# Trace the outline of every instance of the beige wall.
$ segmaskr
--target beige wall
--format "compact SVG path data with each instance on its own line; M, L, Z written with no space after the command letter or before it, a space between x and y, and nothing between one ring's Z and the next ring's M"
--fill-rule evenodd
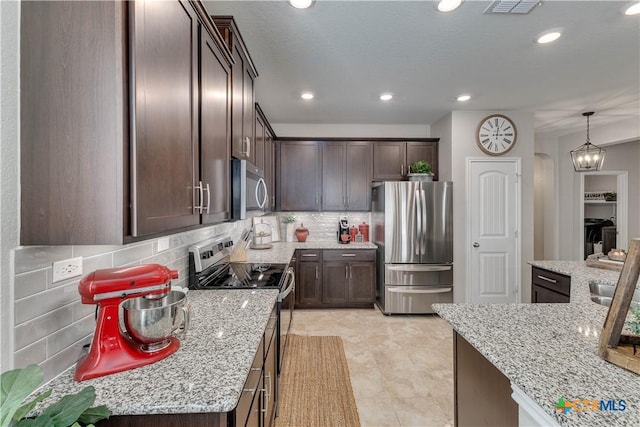
M473 111L453 111L451 122L451 179L454 183L454 279L456 286L454 290L454 302L465 302L467 298L465 290L465 284L473 287L473 280L466 277L467 259L467 208L466 168L467 158L474 157L487 157L476 145L475 134L478 123L489 114L500 113L508 115L514 122L518 131L518 141L516 145L505 157L520 158L521 162L521 227L520 231L521 269L521 285L520 290L521 300L526 302L530 301L530 269L527 262L533 259L533 195L534 141L534 114L527 112Z
M604 146L607 151L603 171L628 171L628 224L629 238L640 237L640 177L639 173L640 165L640 118L622 121L598 128L591 127L590 134L591 143ZM585 130L557 137L557 150L556 154L558 183L558 249L558 259L571 260L582 259L582 249L579 244L584 225L578 222L579 214L579 192L581 175L574 171L569 155L570 150L585 142Z

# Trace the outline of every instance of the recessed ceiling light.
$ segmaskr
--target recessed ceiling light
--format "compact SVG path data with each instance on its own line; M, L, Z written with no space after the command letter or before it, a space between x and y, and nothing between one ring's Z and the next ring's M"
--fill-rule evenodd
M304 92L301 94L301 98L305 100L310 100L314 98L314 94L310 92Z
M447 12L452 11L456 9L461 5L462 1L463 0L442 0L438 3L437 7L439 11L443 12Z
M457 97L457 100L462 102L470 100L471 96L469 95L461 95Z
M640 3L637 3L633 5L626 9L625 14L626 15L635 15L640 14Z
M305 9L309 7L310 7L313 2L313 0L289 0L289 3L294 7L300 9Z
M392 99L393 97L393 95L389 93L384 93L380 95L380 100L384 101L388 101Z
M545 44L550 43L560 38L562 34L558 31L550 31L552 32L547 32L543 34L538 37L537 42L541 44Z

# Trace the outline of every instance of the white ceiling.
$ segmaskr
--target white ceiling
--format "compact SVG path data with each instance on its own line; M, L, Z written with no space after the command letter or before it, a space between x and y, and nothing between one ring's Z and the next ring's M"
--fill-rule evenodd
M259 74L256 86L256 96L271 123L318 124L378 124L419 125L432 124L452 110L510 110L535 112L536 132L560 134L574 132L587 126L581 112L592 110L596 112L591 121L592 126L640 116L640 16L627 17L622 12L634 1L568 1L546 0L526 15L483 13L491 1L465 1L458 10L445 14L437 11L434 1L342 1L317 0L308 10L296 10L285 1L215 1L205 1L210 14L234 16ZM563 38L548 45L537 45L536 35L553 28L562 28ZM314 91L315 99L308 103L299 98L303 90ZM378 99L382 92L394 93L393 100L385 104ZM471 93L472 99L465 103L456 102L456 97L463 93Z

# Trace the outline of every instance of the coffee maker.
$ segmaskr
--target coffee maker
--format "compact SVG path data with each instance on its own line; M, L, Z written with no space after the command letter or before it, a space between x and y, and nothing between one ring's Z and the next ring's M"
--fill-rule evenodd
M348 218L346 217L341 217L339 220L339 227L338 231L337 236L338 243L344 244L348 244L350 240L351 237L349 231L349 227Z

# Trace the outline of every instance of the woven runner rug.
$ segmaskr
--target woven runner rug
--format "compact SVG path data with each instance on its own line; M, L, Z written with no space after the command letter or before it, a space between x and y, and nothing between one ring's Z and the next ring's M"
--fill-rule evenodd
M360 422L350 380L350 376L341 338L336 336L306 336L290 335L280 385L280 398L278 415L275 419L275 427L360 427Z

